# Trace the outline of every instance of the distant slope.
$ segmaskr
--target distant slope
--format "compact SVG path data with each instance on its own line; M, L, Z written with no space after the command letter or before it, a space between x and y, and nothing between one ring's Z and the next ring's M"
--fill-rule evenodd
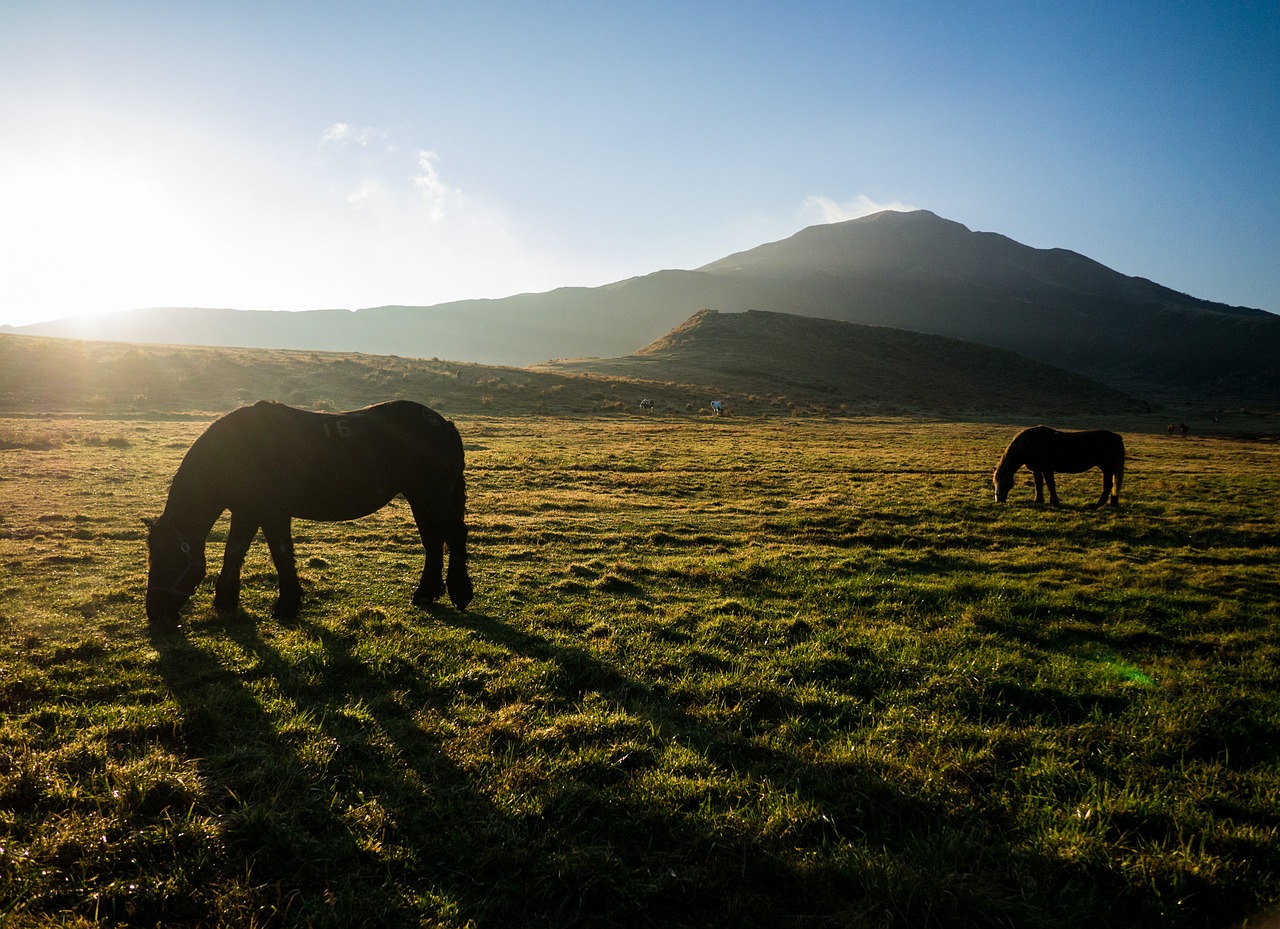
M0 414L65 413L141 417L220 413L267 398L311 409L352 409L389 399L407 398L426 403L447 415L574 415L632 409L645 388L606 380L481 365L358 354L208 347L143 345L0 334ZM687 403L685 394L661 393L670 406Z
M420 400L449 415L545 415L638 414L640 398L654 398L662 414L708 415L711 399L726 400L737 415L912 413L968 415L1124 414L1140 409L1137 401L1085 379L987 347L903 331L768 313L722 314L705 310L630 358L561 362L525 369L366 354L113 343L0 334L0 414L74 413L141 417L217 413L267 398L309 408L350 409L397 397Z
M425 307L389 306L350 311L271 312L197 308L151 308L60 320L19 327L0 327L0 333L137 343L361 352L427 358L445 358L517 367L570 354L619 355L644 345L703 307L719 302L722 290L713 276L686 271L666 271L595 288L564 288L541 294L524 294L496 300L470 300Z
M935 333L1002 348L1068 369L1153 400L1280 405L1280 317L1260 310L1222 305L1182 294L1145 279L1125 276L1072 251L1030 248L998 234L977 232L926 211L882 213L849 222L810 227L787 239L730 256L693 271L662 271L597 288L565 288L547 293L419 307L379 307L350 312L257 313L222 310L150 310L81 321L66 320L19 328L20 333L133 341L355 351L522 366L562 357L618 357L632 353L704 308L735 312L755 309Z
M958 414L982 412L1025 416L1086 413L1111 414L1139 411L1143 405L1132 397L1081 376L998 349L939 336L837 321L758 311L728 314L705 310L642 350L623 358L565 360L538 366L538 370L634 377L651 382L673 381L698 386L731 404L746 394L783 392L811 401L818 397L853 414L870 409Z

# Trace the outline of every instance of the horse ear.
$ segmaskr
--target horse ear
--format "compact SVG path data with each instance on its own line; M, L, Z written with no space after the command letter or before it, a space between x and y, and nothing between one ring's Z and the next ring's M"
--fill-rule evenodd
M140 520L149 530L153 529L156 521L156 518L144 517Z

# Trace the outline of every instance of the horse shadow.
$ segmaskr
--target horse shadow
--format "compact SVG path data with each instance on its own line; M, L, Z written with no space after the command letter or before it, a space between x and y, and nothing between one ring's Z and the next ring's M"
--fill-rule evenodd
M985 923L999 921L994 902L977 885L1002 878L1016 888L1022 874L1055 872L1058 863L1034 856L1011 818L989 808L979 814L961 812L892 780L867 760L811 761L695 717L658 686L639 681L580 646L560 643L480 612L470 611L439 617L523 658L553 662L564 671L558 677L561 698L571 702L595 693L646 723L662 743L680 743L732 778L749 782L757 792L779 784L813 809L808 819L790 838L797 852L845 844L892 849L900 873L917 876L902 882L851 869L837 882L801 854L784 855L765 837L747 832L732 837L695 823L694 809L649 811L645 827L628 842L604 827L596 841L613 840L620 868L645 869L688 858L691 841L699 846L707 888L691 883L669 882L640 903L640 912L660 923L678 914L702 925L771 925L798 920L824 925L844 925L872 899L890 899L884 925L936 925L924 886L949 854L953 856L951 880L981 859L984 872L969 891L959 879L953 893L954 918ZM573 818L609 823L619 816L615 796L578 794ZM1109 876L1080 884L1058 872L1077 900L1108 899L1102 888ZM737 901L706 898L706 888L720 892L732 885L741 895ZM781 716L804 711L797 705L775 708ZM1012 925L1022 921L1020 913L1004 913Z
M200 640L185 629L151 632L160 674L180 708L180 744L199 769L204 786L199 812L219 824L216 863L206 860L198 874L203 882L238 887L246 916L272 924L418 926L421 913L404 894L382 892L396 868L381 846L398 830L385 824L389 807L403 807L424 794L423 784L448 801L431 807L413 825L438 842L409 841L421 854L440 854L453 865L411 875L413 882L465 901L477 895L464 863L481 855L502 816L438 747L415 733L408 698L367 668L337 636L302 618L294 623L323 650L318 673L299 674L295 664L262 635L252 615L240 613L200 623ZM168 925L208 915L177 899L155 914L135 914ZM489 829L457 830L453 814L469 822L490 823ZM430 701L434 697L418 687L412 697ZM348 709L353 702L369 712L353 716ZM174 869L188 869L192 862L176 860Z
M208 880L242 880L254 906L286 925L419 925L425 896L444 901L438 914L491 925L649 923L666 925L763 926L798 920L819 925L844 925L872 901L893 901L885 924L937 924L925 885L945 862L951 880L982 860L971 889L960 878L952 893L957 918L991 921L990 882L1018 883L1019 875L1055 871L1054 862L1036 860L1011 819L994 810L963 812L890 777L867 759L810 760L696 715L659 681L644 681L583 645L557 640L486 612L437 606L419 616L466 635L497 660L540 662L551 668L545 696L555 707L572 707L598 697L636 723L647 748L605 765L558 771L510 792L495 792L493 777L520 777L524 753L538 750L520 732L492 745L488 761L458 760L442 731L475 725L453 710L454 693L408 655L375 663L359 647L359 635L379 634L356 617L340 628L305 610L288 629L315 653L305 667L247 614L212 621L197 637L178 632L153 634L160 670L181 709L184 752L197 760L206 786L201 806L221 824L223 851ZM710 790L738 790L745 811L766 791L783 791L808 810L782 842L755 827L734 828L699 814ZM672 744L688 751L733 788L695 786L686 797L654 799L659 754ZM893 850L894 868L813 863L813 852L840 846ZM1116 899L1093 882L1079 883L1058 872L1058 882L1083 900ZM504 695L488 704L489 716L502 714ZM424 714L444 721L443 729L423 725ZM775 708L782 715L804 711L798 704Z

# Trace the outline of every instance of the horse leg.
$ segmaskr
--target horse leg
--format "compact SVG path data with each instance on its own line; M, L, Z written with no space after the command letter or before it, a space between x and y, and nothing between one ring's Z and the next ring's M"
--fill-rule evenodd
M264 520L262 526L264 536L269 546L279 581L279 595L272 612L274 618L290 618L297 615L301 602L302 588L297 575L290 516L284 515Z
M447 587L450 599L458 610L465 609L473 597L473 586L467 567L467 543L468 529L465 523L465 485L460 477L443 516L439 507L429 506L416 496L410 501L424 546L425 560L422 577L413 597L414 605L425 607L437 600L443 588ZM444 564L443 551L446 544L449 550L448 574L442 581Z
M458 499L456 516L446 534L446 542L450 551L447 581L447 586L450 598L457 609L464 610L473 598L473 585L467 567L467 544L468 528L463 517L465 492L461 492Z
M1054 472L1046 470L1044 473L1044 480L1049 492L1050 505L1056 507L1060 505L1056 490L1056 486L1054 476Z
M1041 471L1035 470L1033 474L1035 486L1035 502L1039 504L1044 503L1043 490L1043 485L1044 479Z
M256 520L241 513L233 512L224 551L223 563L215 585L214 608L220 615L238 612L241 586L241 571L245 558L259 527Z
M411 600L415 606L426 608L438 599L444 588L443 580L444 562L443 552L444 544L444 535L440 528L438 514L415 494L409 501L424 549L424 568L418 585Z
M1111 505L1115 506L1119 506L1119 495L1121 491L1124 469L1124 463L1121 461L1115 472L1114 485L1114 492L1111 497Z
M1103 470L1103 478L1102 493L1095 505L1095 508L1100 508L1107 502L1109 498L1115 499L1112 494L1113 477L1110 471Z

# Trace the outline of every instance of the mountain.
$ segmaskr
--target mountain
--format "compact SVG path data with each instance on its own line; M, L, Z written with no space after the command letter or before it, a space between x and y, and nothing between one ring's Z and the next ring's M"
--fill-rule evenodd
M1075 372L1152 400L1280 404L1280 317L1261 310L1223 305L1186 295L1141 278L1125 276L1073 251L1031 248L995 233L977 232L927 211L885 212L847 222L809 227L789 238L745 251L690 271L666 270L596 288L565 288L545 293L417 307L392 307L304 313L266 313L223 310L147 310L77 321L67 320L12 329L21 333L132 341L349 351L525 366L549 359L586 356L619 357L636 351L705 308L737 313L751 309L823 318L943 335L1004 349Z
M567 355L618 355L646 344L720 297L714 278L687 271L666 271L595 288L563 288L540 294L524 294L496 300L470 300L424 307L388 306L351 311L330 310L279 312L194 308L149 308L14 327L0 327L0 332L103 341L354 352L428 358L445 358L516 367Z
M733 405L747 399L840 407L851 414L871 410L911 413L1008 413L1030 415L1137 412L1144 407L1137 399L1090 379L999 349L931 334L756 310L736 314L703 310L655 342L621 358L561 360L535 366L534 371L624 377L652 383L674 382L701 389L705 397L717 397Z
M758 284L762 293L785 292L791 312L941 334L1008 349L1122 387L1166 399L1280 399L1280 316L1256 309L1229 306L1195 298L1141 278L1125 276L1075 252L1059 249L1034 249L999 234L976 232L926 211L907 213L886 212L845 223L807 228L789 239L733 255L698 270L737 282L740 291Z

